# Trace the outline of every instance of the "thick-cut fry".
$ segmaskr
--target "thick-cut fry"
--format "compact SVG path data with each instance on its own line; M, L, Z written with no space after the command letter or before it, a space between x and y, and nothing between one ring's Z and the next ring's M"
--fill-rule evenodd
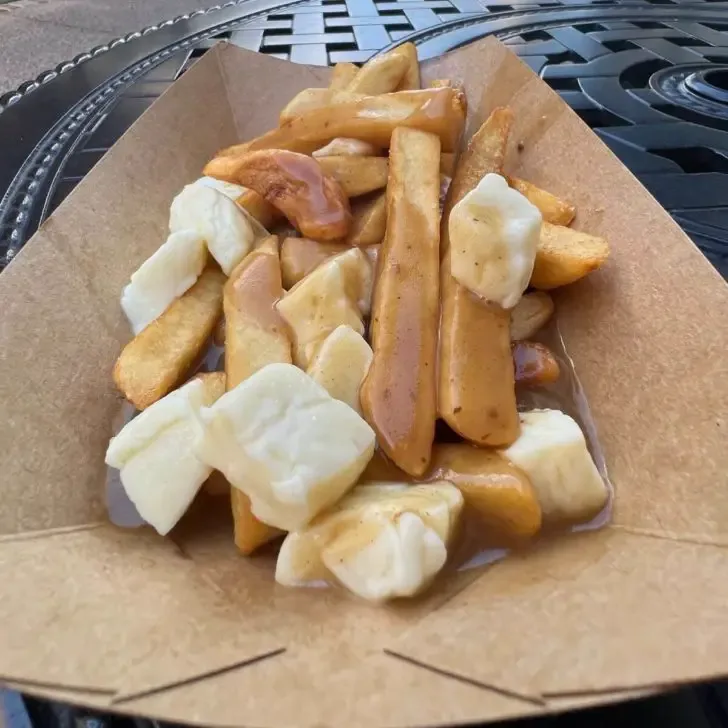
M533 273L530 282L534 288L548 290L569 284L576 281L602 266L609 256L609 245L605 239L565 227L543 222Z
M279 115L279 124L283 124L307 111L314 109L320 108L332 102L335 93L329 89L317 88L308 88L299 92L281 111Z
M372 95L389 93L397 89L409 68L409 60L406 54L396 49L388 53L372 58L363 65L345 89L349 92Z
M560 367L551 350L543 344L527 341L517 341L512 348L512 352L515 369L515 381L522 386L540 386L557 381L560 375Z
M337 63L333 68L331 79L329 85L329 89L333 91L339 91L345 89L350 83L360 70L354 63Z
M514 373L510 347L510 313L497 306L484 303L458 284L450 274L448 219L452 207L474 188L487 172L501 172L512 114L509 109L496 109L472 138L458 165L450 187L443 215L442 240L441 311L439 350L438 412L451 428L467 439L481 445L495 446L512 443L518 437L519 423L516 405Z
M283 125L295 118L307 112L329 106L351 103L367 98L365 94L342 91L334 92L329 89L309 88L301 91L286 105L279 115L279 125Z
M344 243L324 243L304 238L290 237L283 240L280 256L283 285L285 289L290 289L323 262L341 253L346 252L351 246ZM373 271L380 245L372 245L362 249L369 256Z
M235 158L235 164L229 167L227 181L234 181L254 190L283 213L289 221L305 235L322 240L330 240L346 237L351 225L351 214L348 200L340 184L324 173L320 164L310 157L298 153L282 150L262 150Z
M388 158L381 157L330 156L316 159L325 174L339 183L347 197L356 197L385 187L387 183L388 169Z
M377 96L366 96L354 102L331 105L305 113L252 141L223 149L205 166L204 175L225 179L224 171L230 167L226 157L234 157L250 151L265 149L285 149L310 154L332 139L338 137L349 137L363 140L383 148L389 147L392 131L398 127L416 128L439 135L444 152L453 152L457 147L464 123L466 108L465 95L459 90L450 88L405 91Z
M558 225L568 226L573 220L576 213L575 207L569 203L525 180L514 177L508 177L509 185L521 193L533 204L539 209L542 215L543 221Z
M553 314L554 310L554 301L548 293L537 291L524 294L516 306L511 311L511 341L517 341L530 338L546 324Z
M287 326L274 306L283 294L276 236L271 236L235 268L225 286L223 303L226 324L225 367L228 391L260 369L272 363L291 363L291 342ZM241 553L248 554L278 535L279 531L259 521L252 515L249 498L239 489L231 487L230 491L236 544Z
M477 516L479 523L485 526L490 545L507 545L533 537L541 528L541 510L536 493L526 473L516 467L498 452L465 444L436 444L433 449L432 463L426 480L446 480L454 484L461 492L469 509Z
M287 326L274 305L283 295L280 264L276 236L271 236L258 248L249 254L234 270L225 286L223 303L226 326L225 341L225 368L229 390L269 363L291 363L291 341Z
M420 72L417 51L415 44L411 42L403 44L393 51L403 56L407 59L407 68L397 89L402 91L407 90L415 90L421 88Z
M381 155L382 150L369 143L356 139L340 137L333 140L323 147L313 152L312 155L315 158L334 156L372 157Z
M395 464L412 475L421 475L428 468L434 436L436 413L436 377L439 259L439 209L438 205L440 144L437 136L412 129L398 128L393 132L390 156L390 174L387 189L387 231L382 246L379 272L372 311L371 336L374 359L361 390L361 402L365 417L376 432L379 445Z
M114 367L113 376L116 386L137 409L143 410L170 392L186 374L214 330L222 310L223 286L227 277L217 267L209 266L190 289L161 315L125 346Z
M352 207L353 222L348 236L345 242L350 245L359 246L375 245L381 243L385 235L387 215L386 194L383 192L372 198L353 202Z
M518 435L518 415L516 407L514 368L511 352L509 326L511 313L496 305L485 303L455 281L449 273L449 253L442 264L438 402L439 414L455 432L476 444L494 446L501 442L512 443Z
M237 204L242 207L265 228L269 228L283 217L281 212L268 202L259 194L253 190L247 190L236 199Z

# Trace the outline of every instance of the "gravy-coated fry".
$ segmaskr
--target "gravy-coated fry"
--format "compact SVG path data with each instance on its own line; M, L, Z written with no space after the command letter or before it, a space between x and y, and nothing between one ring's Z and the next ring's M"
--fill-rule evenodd
M352 206L352 215L353 219L350 232L346 239L347 244L357 246L366 246L380 244L385 236L387 215L386 194L383 192L372 198L353 201Z
M439 135L444 152L453 152L457 147L464 123L466 108L465 95L454 87L415 91L405 91L377 96L367 96L353 102L329 105L303 114L251 141L223 149L205 168L204 175L220 178L220 170L225 171L227 164L223 158L261 149L285 149L310 154L332 139L338 137L349 137L363 140L382 148L388 148L393 130L398 127L414 128Z
M222 310L223 286L227 277L215 266L209 266L203 272L195 284L162 314L125 346L114 367L113 376L116 386L137 409L144 409L163 397L177 385L197 358L214 330Z
M317 157L317 161L326 175L337 181L348 198L356 197L385 187L387 183L388 169L388 160L384 157L336 156Z
M444 255L441 276L441 309L439 358L438 412L451 428L465 438L480 445L496 446L511 444L518 437L519 423L516 405L514 373L510 344L510 313L493 304L486 304L457 283L450 273L448 224L442 226L442 251ZM509 109L496 109L473 137L458 164L448 194L442 220L447 221L452 207L474 188L487 172L501 172L512 114Z
M536 493L526 473L512 464L499 452L463 444L438 444L434 446L431 467L427 474L427 480L446 480L454 484L462 493L466 504L485 528L488 541L506 545L533 537L541 528L541 510Z
M570 284L599 268L607 260L609 253L609 245L605 239L565 227L543 222L531 283L534 288L547 290Z
M361 404L367 420L376 431L379 445L398 467L413 475L421 475L428 467L434 435L436 412L436 376L439 258L439 217L438 210L440 143L436 136L412 129L398 128L393 132L390 156L390 174L387 189L388 222L378 267L379 271L372 310L371 335L374 358L361 390Z
M575 207L569 203L525 180L513 177L508 177L508 181L511 186L523 195L541 211L543 221L558 225L568 226L573 220L576 213Z
M291 363L291 342L287 326L274 306L283 294L276 236L271 236L245 258L232 273L225 286L223 303L226 324L225 369L228 391L260 369L272 363ZM242 553L248 554L278 535L279 531L259 521L252 515L249 498L238 488L231 487L230 492L236 545Z
M283 285L286 290L290 289L323 262L341 253L346 252L351 246L345 243L325 243L297 237L287 237L282 243L280 256ZM373 271L376 263L379 245L372 245L363 249L370 259Z
M518 384L525 386L537 386L552 383L558 380L560 373L560 368L558 363L550 349L544 345L539 343L526 341L518 341L513 346L512 351L515 370L515 379Z
M351 223L351 215L348 200L340 184L324 173L320 164L310 157L298 153L281 150L265 150L244 155L235 159L235 165L230 167L228 181L235 181L254 190L284 214L304 235L321 240L332 240L347 236Z

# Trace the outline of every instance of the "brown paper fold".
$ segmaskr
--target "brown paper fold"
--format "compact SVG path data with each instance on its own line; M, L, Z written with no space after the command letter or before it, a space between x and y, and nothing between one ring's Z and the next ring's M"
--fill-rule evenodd
M235 553L229 516L203 497L169 540L107 526L104 508L105 448L121 403L109 376L114 360L130 333L119 306L120 291L131 273L166 237L169 201L216 150L268 129L287 100L304 87L326 85L330 70L297 66L223 45L206 54L134 125L66 200L0 278L0 400L4 501L0 516L0 679L40 694L205 726L435 725L537 714L568 705L610 700L621 694L728 673L728 621L721 616L728 601L728 449L726 445L726 286L700 253L635 179L552 91L495 40L486 40L423 65L424 79L450 77L465 84L470 102L469 134L496 105L511 104L516 118L507 170L571 200L578 208L577 228L608 237L613 253L605 269L557 294L559 323L590 403L617 496L613 524L605 530L546 542L482 571L453 575L423 600L379 609L356 601L335 590L288 590L274 585L271 554L244 559Z

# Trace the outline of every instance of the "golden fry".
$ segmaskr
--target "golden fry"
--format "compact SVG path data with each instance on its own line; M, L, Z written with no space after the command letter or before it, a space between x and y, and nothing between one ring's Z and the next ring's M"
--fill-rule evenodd
M372 95L383 94L395 91L400 84L405 74L409 69L409 60L407 55L397 49L380 56L376 56L365 63L351 81L346 88L346 92Z
M554 310L554 301L548 293L537 291L524 294L516 306L511 311L511 341L517 341L530 338L546 324L553 314Z
M329 89L315 88L308 88L299 92L281 111L279 115L279 124L283 124L291 119L296 117L307 111L325 106L332 102L335 93Z
M287 326L275 307L283 292L276 236L271 236L259 247L250 253L236 268L225 285L223 303L226 326L225 349L225 370L227 377L227 388L231 389L269 363L291 363L291 341Z
M602 266L609 256L609 245L605 239L565 227L543 222L533 273L531 279L531 286L539 289L548 290L573 283Z
M334 139L326 145L311 154L315 158L338 156L373 157L381 155L382 150L367 142L364 142L356 139L340 137Z
M225 286L223 303L226 325L225 366L228 391L260 369L272 363L291 363L291 342L287 327L274 306L283 294L276 236L270 236L235 268ZM279 531L259 521L252 515L249 498L240 489L229 487L234 524L235 544L242 553L247 554L279 535Z
M380 254L384 258L380 263L372 311L371 336L374 359L361 389L361 404L367 420L375 430L379 445L395 464L411 475L421 475L428 468L434 436L436 413L436 377L439 259L439 180L440 142L435 135L400 127L393 132L390 156L390 174L387 189L387 230Z
M339 183L325 174L317 161L303 154L282 150L265 150L242 155L234 159L235 164L229 166L226 181L235 182L254 190L283 213L287 219L305 235L322 240L331 240L344 237L348 234L351 224L351 214L348 199Z
M515 381L522 386L540 386L557 381L560 375L560 368L558 363L550 349L544 345L539 343L526 341L517 341L512 348L512 353L515 370Z
M385 187L387 183L388 169L388 159L383 157L333 156L325 156L317 160L325 174L338 182L348 198L356 197Z
M242 207L265 228L270 228L283 217L279 210L269 203L259 194L253 190L247 190L236 199L237 204Z
M509 185L518 191L540 210L544 221L557 225L568 226L574 219L576 212L575 207L569 203L523 179L508 176Z
M347 251L351 246L346 243L325 243L298 237L287 237L282 243L280 256L283 285L285 289L290 289L323 262L339 254ZM373 269L375 265L379 246L373 245L363 249L369 258Z
M125 346L114 367L113 378L117 387L137 409L143 410L170 392L183 378L199 355L214 330L222 310L223 286L227 277L217 267L208 266L195 283L161 315Z
M510 313L496 305L486 304L457 283L450 273L448 218L452 207L474 188L487 172L501 172L512 115L510 109L496 109L473 137L459 162L449 189L443 214L442 237L441 305L439 357L438 413L451 428L467 439L480 445L498 446L512 443L519 434L519 423L516 405L514 373L510 347Z
M382 242L386 231L387 213L386 194L383 192L373 198L354 202L352 206L352 212L353 220L350 232L345 242L350 245L357 246L369 246L376 245Z
M398 47L395 51L407 59L407 68L397 90L415 90L421 88L420 72L417 51L415 44L411 42L407 42Z
M427 480L446 480L454 484L462 493L467 507L478 516L478 521L486 528L489 541L496 541L490 545L511 545L533 537L540 530L542 518L541 510L536 493L526 473L512 464L499 452L463 444L438 444L434 446L431 467L427 474Z
M459 90L450 88L405 91L377 96L367 96L353 102L331 105L305 113L251 141L224 149L205 167L204 175L219 177L229 167L224 157L237 156L246 152L263 149L285 149L310 154L332 139L338 137L357 138L382 148L388 148L393 130L398 127L416 128L439 135L444 152L453 152L457 148L465 118L466 106L465 95Z
M333 68L329 89L333 91L339 91L345 89L350 83L360 70L354 63L337 63Z

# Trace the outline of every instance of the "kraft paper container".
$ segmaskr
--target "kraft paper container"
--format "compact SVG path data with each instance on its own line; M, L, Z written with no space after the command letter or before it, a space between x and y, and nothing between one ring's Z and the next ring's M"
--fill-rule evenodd
M516 113L508 170L577 203L577 228L609 238L613 252L605 269L556 294L560 326L589 401L617 496L611 525L599 531L565 536L442 584L422 600L388 607L370 607L336 590L290 590L274 585L272 555L246 559L236 554L229 524L191 518L167 540L146 529L120 530L106 521L104 453L122 402L111 381L112 364L130 335L118 299L131 273L165 239L170 200L219 148L259 134L275 124L279 110L301 88L326 85L330 70L294 65L222 44L207 54L146 113L82 182L0 277L0 403L2 419L0 538L0 680L35 694L177 721L224 726L423 726L491 720L586 704L728 673L728 315L726 286L712 267L650 195L554 93L500 43L490 39L423 65L425 79L452 78L465 84L470 106L469 135L495 106L509 104Z

